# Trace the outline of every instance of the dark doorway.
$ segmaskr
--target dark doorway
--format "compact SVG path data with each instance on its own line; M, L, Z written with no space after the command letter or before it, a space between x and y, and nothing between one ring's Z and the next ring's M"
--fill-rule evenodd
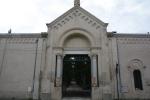
M135 89L143 90L142 79L140 70L134 70L133 73L134 79Z
M65 97L90 97L91 95L91 61L89 56L87 55L66 55L63 60L63 78L62 83L63 81L62 90L62 96Z

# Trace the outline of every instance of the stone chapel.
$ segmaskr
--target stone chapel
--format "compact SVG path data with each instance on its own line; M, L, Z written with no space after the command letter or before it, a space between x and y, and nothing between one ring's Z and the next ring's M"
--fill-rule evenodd
M102 21L91 14L80 6L80 0L74 0L74 6L69 10L65 13L52 22L46 24L49 31L35 34L28 33L22 34L17 34L9 33L11 34L1 33L0 36L0 99L3 100L7 99L10 100L27 100L31 99L38 100L116 100L138 100L150 99L150 35L141 33L142 34L132 33L134 34L125 33L127 34L112 32L108 32L107 29L108 24Z

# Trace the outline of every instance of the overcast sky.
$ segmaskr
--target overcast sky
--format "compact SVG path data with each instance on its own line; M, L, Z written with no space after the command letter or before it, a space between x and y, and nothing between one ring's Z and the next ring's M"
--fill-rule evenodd
M13 33L33 33L46 32L47 30L46 23L49 23L61 15L68 10L73 7L73 4L74 0L0 0L0 33L7 33L7 31L11 28ZM150 0L81 0L81 7L88 11L104 22L109 23L108 30L109 31L116 31L120 33L146 33L150 31Z

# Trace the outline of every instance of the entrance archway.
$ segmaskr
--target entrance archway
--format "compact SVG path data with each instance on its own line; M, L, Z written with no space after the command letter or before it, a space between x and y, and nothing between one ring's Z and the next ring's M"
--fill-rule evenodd
M64 57L63 62L63 69L62 86L62 96L65 97L90 97L91 95L91 61L89 56L85 54L68 54Z

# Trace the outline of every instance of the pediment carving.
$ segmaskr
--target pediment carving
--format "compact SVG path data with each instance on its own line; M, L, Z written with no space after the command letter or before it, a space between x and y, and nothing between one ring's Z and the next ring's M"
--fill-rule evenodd
M68 23L75 18L78 17L83 20L88 24L92 26L90 27L94 27L96 29L100 29L101 27L102 26L107 27L108 24L103 22L92 15L82 8L80 7L74 7L71 9L63 15L58 18L51 23L47 24L47 26L52 28L56 30L57 30L62 27L66 24Z

